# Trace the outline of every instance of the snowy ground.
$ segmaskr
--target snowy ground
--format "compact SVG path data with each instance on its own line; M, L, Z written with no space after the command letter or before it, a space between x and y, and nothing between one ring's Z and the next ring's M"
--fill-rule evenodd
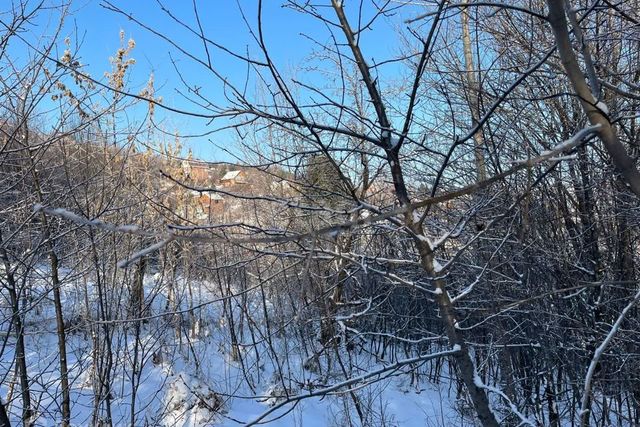
M201 308L196 335L185 332L179 339L167 316L159 316L144 323L141 335L143 365L136 401L135 425L198 426L208 425L225 426L242 425L258 417L278 401L273 395L283 392L282 384L286 384L291 394L303 394L311 389L303 385L326 386L345 380L345 376L335 369L319 375L303 368L306 358L291 335L273 336L271 350L264 342L256 348L248 347L242 353L242 363L232 360L228 328L221 314L221 304L211 304ZM449 382L432 384L423 379L411 386L409 375L396 375L357 389L356 394L370 417L369 425L412 426L459 426L473 425L456 410L455 389ZM60 413L58 400L60 386L58 378L57 342L52 304L48 303L47 309L27 311L26 338L28 370L31 381L31 391L38 415L36 425L46 426L55 425ZM317 397L302 400L296 405L287 405L266 418L269 426L327 426L360 425L349 393L341 393L323 398ZM80 325L69 334L67 346L71 381L72 421L73 425L90 425L93 408L92 355L91 333L87 326ZM118 324L111 343L114 351L111 409L114 425L130 425L134 342L133 328ZM5 403L12 397L9 405L11 420L18 426L21 412L20 389L14 375L13 356L15 339L10 335L0 361L0 393ZM81 313L84 306L84 296L78 283L67 285L63 293L67 320ZM351 366L359 367L352 376L384 365L367 354L352 355ZM219 296L206 283L198 283L198 296L191 296L193 303L212 300ZM163 290L154 297L151 314L162 313L166 305L166 294ZM151 277L146 284L146 293L151 296L160 286ZM10 313L8 307L2 307L5 329ZM278 363L287 377L283 379L275 375Z

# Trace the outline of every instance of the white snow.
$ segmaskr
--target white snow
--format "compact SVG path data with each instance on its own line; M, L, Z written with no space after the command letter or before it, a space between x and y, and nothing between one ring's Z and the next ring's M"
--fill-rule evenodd
M600 101L596 103L596 108L598 108L603 114L607 115L609 114L609 110L607 106L603 101Z
M226 173L221 179L221 181L231 181L236 179L240 177L241 173L241 171L239 170L234 170Z
M443 267L438 260L434 258L433 261L434 272L437 274L443 271Z
M139 251L131 255L128 259L118 262L117 266L120 268L125 268L131 264L135 261L143 257L163 248L170 242L173 240L170 236L169 238L162 240Z
M264 340L257 348L259 360L251 347L239 347L247 368L248 378L243 374L241 365L231 357L228 327L225 323L221 304L205 304L218 298L216 283L191 281L191 286L199 292L187 306L187 282L180 277L175 298L180 308L205 303L196 316L204 320L195 330L206 332L191 336L188 341L177 337L170 321L173 316L155 316L142 325L143 367L137 369L141 379L136 401L135 425L181 426L235 426L257 419L280 404L266 419L269 426L284 427L294 426L317 427L345 425L345 416L354 417L355 413L346 414L344 405L350 402L349 394L342 392L349 387L374 410L383 410L386 422L391 425L420 426L435 422L439 425L472 425L472 421L456 410L455 388L446 381L434 385L424 379L412 384L408 375L386 377L386 373L397 373L399 369L420 369L428 373L429 359L459 352L458 346L440 353L436 350L405 360L378 360L370 355L353 353L350 361L359 367L347 380L339 369L327 377L302 368L307 359L294 334L273 338L273 344L281 358L286 351L289 355L285 370L287 390L282 387L283 379L277 376L273 359ZM60 386L57 374L57 344L53 306L49 305L43 312L27 311L27 360L30 377L40 379L32 384L33 395L38 397L37 425L57 425L59 416L56 395ZM68 334L68 359L70 374L73 425L90 425L93 399L91 335L83 324ZM114 324L114 343L119 343L112 373L112 409L113 425L130 425L132 357L133 343L131 335L125 340L123 324ZM83 283L66 283L61 290L68 320L83 315L84 295L78 291ZM153 300L150 313L164 313L168 290L162 286L163 276L151 273L145 283L145 295L162 290ZM10 340L0 362L0 375L8 375L0 387L0 395L5 399L12 379L14 342ZM257 292L255 297L248 295L254 321L261 322L262 303ZM17 425L21 413L20 400L14 397L9 409L12 421ZM285 394L302 397L296 405L284 404L281 395ZM309 395L322 390L336 390L334 394ZM96 292L94 284L88 283L89 299ZM185 321L191 318L186 310L180 315ZM192 352L198 356L199 366L195 365ZM47 291L36 286L33 294ZM369 425L378 425L373 417ZM365 315L366 307L357 314Z

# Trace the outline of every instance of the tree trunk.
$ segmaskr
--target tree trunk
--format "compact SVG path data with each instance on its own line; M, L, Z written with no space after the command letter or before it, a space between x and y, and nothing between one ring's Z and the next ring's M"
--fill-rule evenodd
M468 90L467 100L471 114L472 120L472 128L474 128L479 124L480 118L479 97L480 89L473 58L469 25L469 8L466 7L462 9L462 36L466 75ZM476 166L477 181L481 182L487 179L484 153L484 148L485 144L483 135L481 129L473 134L474 144L474 151ZM466 0L463 4L467 4Z
M30 392L25 353L24 333L22 317L20 313L20 303L17 291L15 278L11 267L6 249L2 246L3 242L0 230L0 256L3 262L7 280L6 287L9 293L12 310L12 320L14 327L16 338L15 360L20 382L22 402L22 419L24 427L32 425L32 414Z
M60 289L61 284L59 278L59 261L55 249L55 244L51 237L51 233L50 224L46 215L41 211L41 219L43 227L43 236L49 252L49 259L55 310L56 326L58 340L59 362L61 390L62 395L61 406L62 415L61 426L65 427L69 425L71 416L70 409L70 401L66 344L66 337ZM30 156L32 176L33 176L36 195L40 204L44 204L44 199L40 184L40 179L34 159Z
M571 44L563 0L547 0L549 11L548 19L553 30L560 59L573 88L580 100L581 105L591 124L600 126L598 133L616 168L621 174L633 192L640 197L640 173L636 167L633 160L626 151L608 117L606 109L593 94L585 78Z
M2 399L0 399L0 427L11 427L10 421L7 414L4 403L3 404Z
M445 329L451 346L456 346L460 349L455 356L460 376L465 385L479 420L486 427L497 427L499 424L490 406L487 394L477 381L479 377L462 332L456 328L457 321L454 308L448 294L445 281L438 278L435 282L435 287L438 293L436 299L445 325ZM421 260L421 265L430 277L437 277L438 273L435 268L433 254L425 241L418 240L417 244Z

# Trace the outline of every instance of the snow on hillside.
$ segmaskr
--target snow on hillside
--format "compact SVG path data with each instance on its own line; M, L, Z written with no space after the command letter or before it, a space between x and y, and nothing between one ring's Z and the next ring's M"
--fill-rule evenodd
M212 283L204 282L192 283L197 290L190 305L205 304L197 311L184 310L177 315L167 314L168 292L157 277L146 279L145 295L154 295L148 316L142 327L136 357L135 329L124 322L114 328L111 343L114 356L111 369L112 386L109 394L113 425L210 426L235 426L245 424L259 417L286 394L304 394L317 388L341 382L346 378L336 362L330 369L322 357L311 366L301 350L301 345L290 331L256 339L257 345L241 347L241 358L233 356L228 329L221 311L221 303ZM455 386L447 381L435 385L422 378L412 385L410 375L400 375L401 370L380 381L355 385L354 390L365 417L364 425L417 426L454 426L473 425L456 410ZM32 394L37 410L35 424L41 426L56 425L59 420L59 381L54 312L50 303L46 310L26 310L26 354ZM69 328L67 340L70 373L72 425L89 425L93 423L94 367L92 353L92 334L104 324L94 323L92 330L81 310L85 296L79 283L71 283L62 290ZM331 396L304 399L295 404L287 405L262 420L272 426L299 426L312 427L362 425L354 408L352 394L340 390ZM5 348L0 363L1 384L0 393L8 404L12 423L19 425L21 411L18 386L13 367L15 339L5 334ZM384 365L369 354L342 354L354 376ZM251 301L253 321L260 322L261 306L257 301ZM181 309L186 308L187 293L183 286L178 299ZM134 419L131 418L132 385L137 386ZM45 289L34 287L32 298L44 297ZM3 317L10 318L10 308L2 307ZM88 293L96 290L92 284L87 284Z

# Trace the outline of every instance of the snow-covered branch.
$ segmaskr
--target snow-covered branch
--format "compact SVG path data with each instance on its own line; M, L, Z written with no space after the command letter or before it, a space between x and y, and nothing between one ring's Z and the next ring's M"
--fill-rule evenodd
M314 397L320 397L329 395L340 391L341 390L374 377L379 377L391 372L396 371L404 366L430 360L441 357L450 356L455 354L461 350L458 347L453 349L414 357L401 360L391 364L346 380L328 387L289 397L275 405L246 424L247 427L258 424L268 416L283 407L292 403L296 403L302 400Z

